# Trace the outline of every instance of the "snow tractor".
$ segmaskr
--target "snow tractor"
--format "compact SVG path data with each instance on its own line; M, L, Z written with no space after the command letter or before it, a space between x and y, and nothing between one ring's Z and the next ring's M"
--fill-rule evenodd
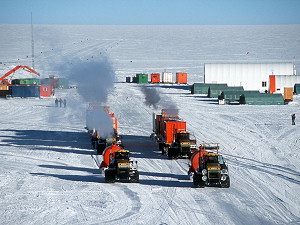
M191 134L186 129L186 122L181 120L178 115L178 110L170 109L163 109L161 115L153 114L153 130L154 134L150 135L155 138L159 145L159 148L162 153L167 155L169 159L173 159L181 157L186 156L190 158L192 154L192 152L196 150L196 142L195 138L191 139Z
M218 153L219 147L217 143L212 145L200 145L199 150L194 152L191 158L191 164L188 173L193 175L193 183L195 187L199 187L201 188L205 186L219 186L223 188L230 188L230 180L227 166L224 161L222 155Z
M117 145L113 145L111 146L106 148L103 153L103 161L100 166L100 168L104 168L105 177L105 181L108 183L113 183L116 181L128 181L134 183L138 183L139 181L139 174L137 168L137 161L133 162L134 161L130 159L130 153L128 150L124 150L121 146Z
M97 150L97 154L102 154L105 148L115 143L122 145L122 142L120 137L118 134L118 121L115 117L114 113L109 113L110 107L108 106L103 106L96 104L89 104L89 107L87 111L87 124L86 128L88 131L89 136L90 134L91 141L93 148ZM102 122L100 117L103 110L104 110L106 114L112 119L112 130L113 130L109 137L104 137L100 135L99 128L97 129L96 130L95 125L99 126L100 122L107 123L103 120ZM104 113L103 117L107 116Z

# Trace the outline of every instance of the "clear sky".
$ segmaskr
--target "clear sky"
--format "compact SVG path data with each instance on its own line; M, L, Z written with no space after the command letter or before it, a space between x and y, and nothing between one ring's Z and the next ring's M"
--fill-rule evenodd
M31 12L33 13L33 24L63 24L86 25L249 25L290 24L300 24L300 0L0 0L0 24L31 24Z

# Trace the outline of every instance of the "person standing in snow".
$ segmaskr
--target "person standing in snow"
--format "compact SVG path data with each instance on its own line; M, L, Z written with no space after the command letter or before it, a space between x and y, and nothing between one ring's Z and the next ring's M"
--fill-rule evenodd
M61 98L59 99L60 107L62 107L62 102L63 102Z
M55 106L58 107L58 99L56 97L55 102Z
M292 119L292 125L295 125L295 121L296 115L294 114L291 115Z
M65 100L64 98L63 103L65 109L67 102L66 104L66 99Z

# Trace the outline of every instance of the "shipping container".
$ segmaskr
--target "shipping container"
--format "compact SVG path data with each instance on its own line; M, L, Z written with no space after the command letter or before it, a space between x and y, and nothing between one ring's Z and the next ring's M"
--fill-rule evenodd
M23 98L30 97L40 97L40 86L34 85L14 85L10 86L10 93L12 97L19 97Z
M136 74L137 83L144 83L142 84L147 83L148 83L148 74Z
M9 90L9 86L5 84L0 84L0 90Z
M69 83L68 79L64 78L58 78L57 80L58 84L58 88L61 89L69 89Z
M40 80L36 78L28 78L26 79L13 79L11 83L11 84L18 85L38 85L40 84Z
M240 97L239 103L241 104L256 105L284 105L284 100L282 94L277 94L250 92L244 92Z
M114 113L109 113L109 115L112 119L112 123L113 129L116 135L117 133L118 135L118 122L117 118L116 118Z
M210 98L218 98L218 97L222 92L226 90L237 91L244 91L243 87L241 86L227 86L227 87L223 85L219 85L216 84L212 85L208 88L208 92L207 97Z
M6 95L10 95L10 91L8 90L0 90L0 96L1 98L5 98L8 96Z
M300 93L300 83L298 83L294 85L294 94L299 95Z
M191 94L203 94L207 95L208 93L208 91L209 87L218 86L226 88L228 87L227 84L220 84L204 83L194 83L191 88Z
M162 72L162 83L173 83L173 76L172 72Z
M184 121L164 121L165 129L164 128L165 134L164 132L164 137L166 141L166 144L170 144L172 143L174 139L174 135L179 132L182 131L186 131L186 122Z
M132 83L137 83L137 77L135 76L133 77L132 78Z
M160 83L160 73L152 73L151 76L151 83Z
M50 78L42 78L44 79L40 79L40 84L43 85L52 85L51 80Z
M176 83L183 84L187 84L187 78L188 74L186 73L176 73Z
M232 102L239 101L240 97L244 92L243 90L233 90L227 89L229 90L222 91L219 97L217 98L220 100L224 100L224 99L228 101L228 102ZM257 92L259 93L258 90Z
M40 97L51 97L53 94L52 86L48 85L41 85L40 88Z
M131 77L126 77L126 83L131 83Z
M293 87L285 87L284 90L284 101L286 102L293 101Z

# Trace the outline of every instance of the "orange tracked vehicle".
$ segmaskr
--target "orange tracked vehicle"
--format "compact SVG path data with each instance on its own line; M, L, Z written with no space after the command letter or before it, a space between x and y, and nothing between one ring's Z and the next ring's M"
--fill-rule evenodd
M113 144L105 149L103 152L103 160L100 166L100 168L104 168L105 177L105 181L108 183L113 183L116 181L123 180L128 181L133 183L135 182L139 182L139 174L137 168L137 161L133 162L134 161L130 159L130 153L129 151L122 148L121 146Z
M219 186L223 188L230 188L230 180L228 172L228 168L222 156L218 153L219 148L218 143L214 145L200 145L199 150L194 152L191 158L191 164L188 173L193 175L193 182L195 187L214 186Z

